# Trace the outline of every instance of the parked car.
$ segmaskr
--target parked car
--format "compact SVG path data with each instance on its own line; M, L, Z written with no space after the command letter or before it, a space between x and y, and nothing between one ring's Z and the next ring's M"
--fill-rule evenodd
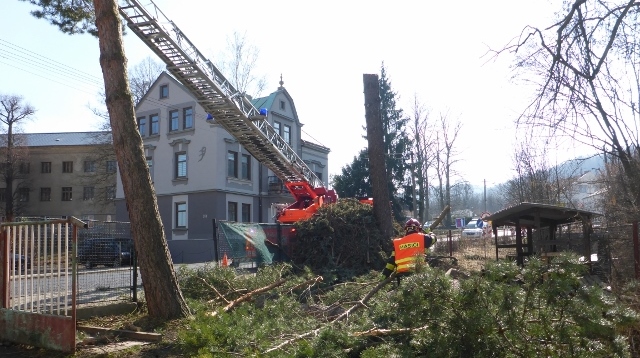
M15 271L25 271L25 269L30 269L31 267L31 263L28 257L24 256L25 255L14 254L14 267Z
M103 265L107 267L119 267L122 265L130 265L132 261L133 244L131 239L109 238L91 238L82 240L78 248L78 262L84 264L85 268L90 269L98 265Z
M484 227L486 224L480 219L471 219L465 226L462 232L462 236L465 237L475 237L479 238L482 237L484 231ZM479 222L481 222L481 223L479 227Z

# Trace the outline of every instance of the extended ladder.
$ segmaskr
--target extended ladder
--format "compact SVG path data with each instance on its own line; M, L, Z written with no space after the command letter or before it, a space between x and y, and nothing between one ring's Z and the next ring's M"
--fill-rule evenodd
M306 182L313 188L324 187L323 183L267 121L244 95L238 92L212 63L204 57L175 24L165 16L153 1L149 0L154 14L153 16L136 0L126 0L127 5L119 8L120 13L126 20L129 28L155 53L166 63L168 71L188 89L204 109L248 151L259 161L266 166L277 176L285 182ZM168 24L170 29L165 29L159 22Z

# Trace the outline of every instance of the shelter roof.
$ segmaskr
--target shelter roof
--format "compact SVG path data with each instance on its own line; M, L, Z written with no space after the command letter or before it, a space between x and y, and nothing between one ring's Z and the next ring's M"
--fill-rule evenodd
M540 227L545 227L582 221L583 217L588 220L595 216L602 216L599 213L567 207L553 205L525 202L519 204L499 211L483 219L486 221L491 221L493 227L506 226L515 226L517 220L521 226L528 227L536 227L536 218L539 218Z

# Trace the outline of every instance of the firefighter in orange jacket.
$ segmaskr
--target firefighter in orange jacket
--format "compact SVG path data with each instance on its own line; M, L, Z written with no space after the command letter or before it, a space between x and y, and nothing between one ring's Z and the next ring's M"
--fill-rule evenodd
M417 258L423 260L430 247L435 244L437 240L434 234L423 232L419 221L412 218L405 223L405 237L393 239L394 249L382 273L385 277L389 277L392 272L396 271L398 275L398 284L399 282L399 276L405 275L413 271L415 267Z

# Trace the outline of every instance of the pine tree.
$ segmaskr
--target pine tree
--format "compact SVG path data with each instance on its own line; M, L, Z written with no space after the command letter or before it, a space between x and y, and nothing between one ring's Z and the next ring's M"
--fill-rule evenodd
M404 192L410 187L411 183L406 174L409 169L410 153L412 147L412 143L407 132L407 126L409 118L405 116L403 110L399 108L396 101L399 98L398 93L392 90L391 82L387 74L386 68L382 62L381 70L381 74L379 82L380 86L381 108L380 112L384 133L384 140L386 159L386 165L389 187L390 196L392 201L394 217L398 220L403 220L402 209L403 206L412 206L411 195L404 195Z
M342 168L342 174L334 176L332 185L340 197L349 198L359 198L370 197L372 193L371 183L369 179L368 163L367 154L367 149L362 149L356 158L355 156L352 163Z

